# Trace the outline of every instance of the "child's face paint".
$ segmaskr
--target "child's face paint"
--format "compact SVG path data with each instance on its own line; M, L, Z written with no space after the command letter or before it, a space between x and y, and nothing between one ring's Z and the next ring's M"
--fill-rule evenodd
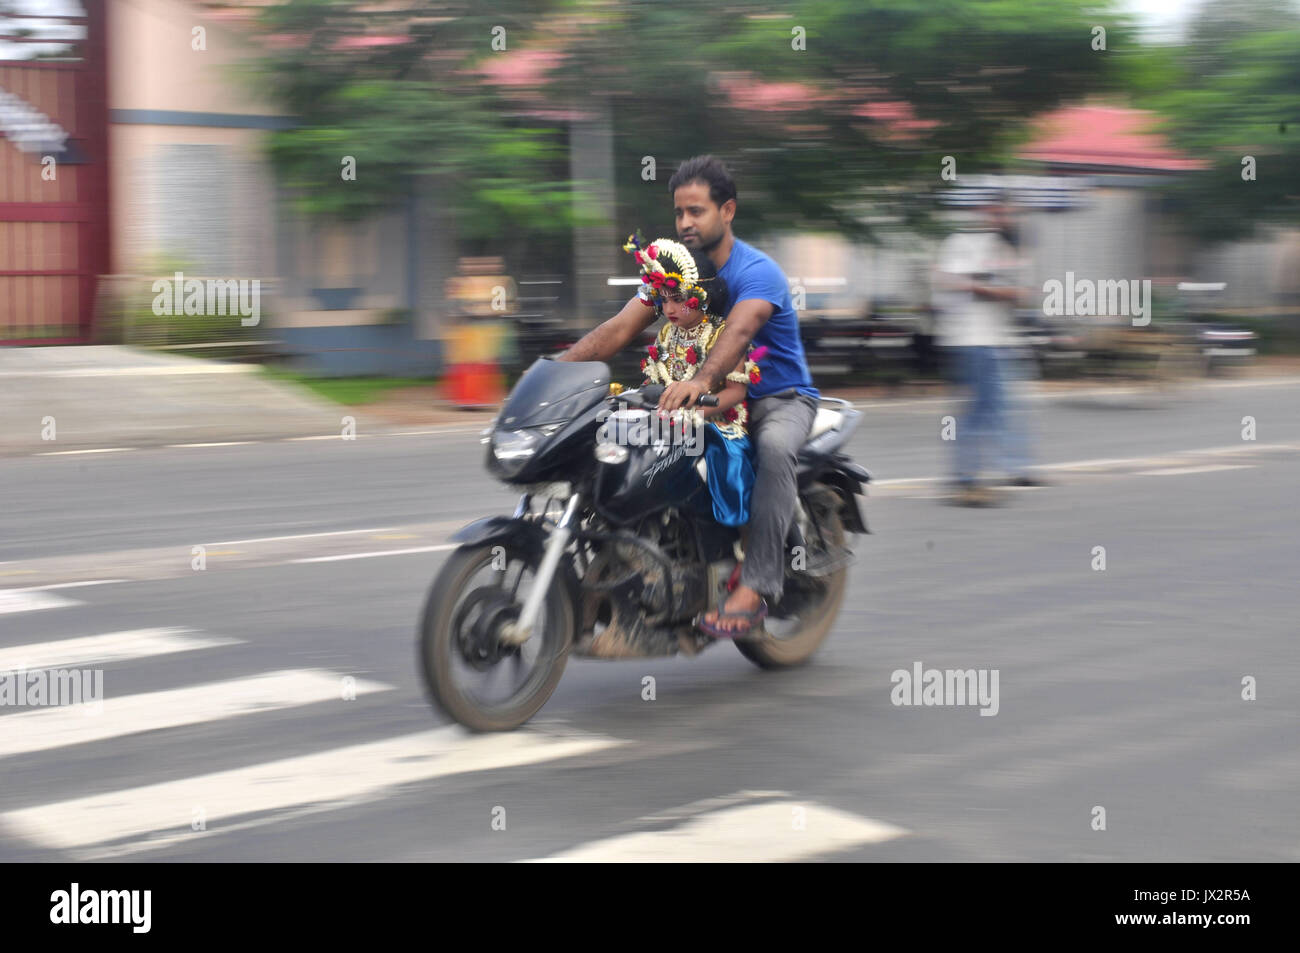
M689 329L698 325L703 318L703 312L697 309L691 309L684 302L677 302L665 297L663 304L663 311L668 320L676 326Z

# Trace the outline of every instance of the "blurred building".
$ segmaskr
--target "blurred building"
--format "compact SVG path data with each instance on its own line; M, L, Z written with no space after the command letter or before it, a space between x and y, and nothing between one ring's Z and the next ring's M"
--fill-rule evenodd
M76 343L89 339L98 277L110 270L110 187L106 157L109 151L106 38L106 13L103 3L82 5L75 0L11 0L0 33L0 344L29 342Z
M355 226L308 222L293 213L277 186L263 152L265 133L292 121L259 97L246 72L253 7L174 0L11 0L25 12L10 20L0 51L0 102L6 122L0 151L0 339L6 343L85 343L104 333L111 301L126 298L138 312L154 278L181 270L187 277L259 280L267 310L258 332L326 372L430 372L437 355L437 315L445 277L428 264L455 255L444 243L434 206L413 195L404 208ZM29 132L39 124L45 138L36 142Z
M1020 210L1021 235L1033 288L1069 272L1086 279L1151 278L1157 287L1171 287L1180 279L1225 284L1216 307L1245 310L1293 307L1300 298L1300 228L1262 228L1251 239L1212 244L1193 241L1178 226L1159 187L1170 179L1205 167L1205 162L1177 151L1156 129L1157 117L1146 111L1105 105L1080 104L1063 108L1033 121L1034 133L1016 155L1017 172L1000 175L961 175L940 198L959 220L962 206L976 206L992 189L1004 193ZM915 235L886 236L880 244L863 248L834 235L785 235L773 237L766 246L805 292L809 310L831 317L847 317L894 306L923 309L929 299L928 268L934 243Z
M463 251L430 186L421 186L391 211L354 225L302 219L276 184L263 149L269 132L293 122L264 99L248 71L249 55L270 39L256 35L252 22L263 0L4 0L13 11L0 34L0 343L86 342L106 333L145 343L167 343L168 324L148 320L149 286L159 274L259 280L263 287L263 323L247 334L232 321L232 345L262 337L309 369L324 373L428 373L437 368L443 334L462 306L447 293ZM1300 297L1300 230L1274 229L1220 248L1192 245L1173 225L1152 185L1199 167L1153 132L1149 114L1110 106L1078 105L1044 116L1020 155L1025 240L1038 283L1072 270L1078 277L1164 277L1226 282L1225 306L1265 308ZM803 291L804 311L857 317L871 309L927 307L930 243L914 235L897 235L869 248L820 234L755 235ZM512 317L521 324L562 320L589 326L625 301L609 279L630 274L618 247L627 222L576 228L571 241L530 248L506 265L517 291ZM508 91L523 120L542 118L566 129L570 180L582 181L603 207L617 208L611 111L596 98L559 113L539 96L551 52L514 50L493 59L482 78ZM752 74L724 74L717 87L733 108L775 112L796 110L807 91L797 83L769 83ZM892 137L924 125L906 103L884 99L860 107ZM726 153L725 142L700 144ZM125 313L125 329L108 318Z

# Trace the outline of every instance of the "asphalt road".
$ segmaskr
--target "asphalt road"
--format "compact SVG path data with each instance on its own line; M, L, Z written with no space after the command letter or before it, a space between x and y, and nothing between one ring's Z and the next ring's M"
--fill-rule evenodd
M865 506L874 535L858 538L849 596L835 631L809 667L762 673L724 643L692 659L571 663L557 692L532 725L514 734L474 738L441 720L424 699L415 668L415 621L455 525L512 507L514 496L485 477L473 427L423 434L0 459L0 676L45 665L103 672L103 707L0 707L0 860L324 860L730 859L1247 861L1300 859L1297 607L1300 382L1234 381L1161 400L1113 391L1032 401L1037 456L1054 486L1006 493L1006 505L985 511L947 507L939 497L950 445L940 440L941 418L959 407L945 398L870 404L850 450L880 481ZM986 718L975 705L896 706L892 674L921 667L998 672L997 715ZM1245 416L1255 418L1256 440L1241 439ZM1255 679L1255 700L1242 699L1245 678Z

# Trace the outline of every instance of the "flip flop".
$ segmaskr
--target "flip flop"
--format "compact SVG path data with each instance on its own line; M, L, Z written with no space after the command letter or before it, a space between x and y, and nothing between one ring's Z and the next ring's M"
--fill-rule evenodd
M752 612L740 613L721 612L712 623L705 621L702 617L696 621L697 627L702 631L718 639L731 640L747 635L766 618L768 611L768 606L765 600L760 598L760 603L758 608ZM717 627L717 623L725 619L734 619L746 621L750 624L742 627L726 630Z

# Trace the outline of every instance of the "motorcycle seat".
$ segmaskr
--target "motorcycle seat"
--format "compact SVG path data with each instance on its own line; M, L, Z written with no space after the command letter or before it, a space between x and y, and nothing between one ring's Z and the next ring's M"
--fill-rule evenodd
M821 434L839 426L843 419L843 413L839 410L826 407L819 407L807 440L810 441Z
M814 444L818 437L832 431L842 431L839 439L831 439L832 448L842 444L852 430L856 428L858 413L854 410L849 410L847 416L844 410L837 408L822 406L817 410L811 430L800 452L800 462L805 465L809 458L817 453L818 449ZM702 455L696 462L695 469L701 480L707 482L707 465Z

